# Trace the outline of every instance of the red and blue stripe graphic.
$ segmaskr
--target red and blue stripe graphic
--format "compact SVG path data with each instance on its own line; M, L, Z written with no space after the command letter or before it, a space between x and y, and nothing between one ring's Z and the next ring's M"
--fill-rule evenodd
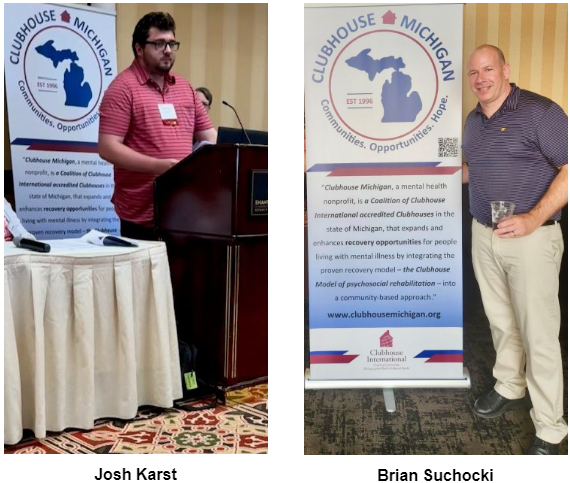
M347 351L311 351L310 354L310 364L347 364L351 362L359 356L358 354L354 355L347 355Z
M69 141L26 138L17 138L11 143L14 145L28 146L27 150L34 151L46 151L67 152L90 153L98 153L98 143L94 142Z
M328 177L372 176L390 176L423 175L450 175L454 174L460 170L461 166L439 166L440 162L411 162L407 163L339 163L317 164L306 170L309 172L329 172Z
M348 351L312 351L310 354L310 364L346 364L351 362L359 356L359 354L347 354ZM413 358L425 358L427 363L459 363L463 362L463 350L424 350Z
M425 363L459 363L463 362L463 350L425 350L414 357L416 358L426 358Z

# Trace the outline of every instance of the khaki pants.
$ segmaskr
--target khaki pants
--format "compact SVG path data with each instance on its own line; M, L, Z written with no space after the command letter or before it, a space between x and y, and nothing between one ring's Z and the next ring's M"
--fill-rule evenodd
M495 390L504 397L511 399L523 398L527 385L534 409L530 412L538 437L550 443L559 443L568 433L567 425L563 418L563 374L561 352L559 340L560 320L560 310L558 298L559 274L563 249L563 239L559 224L540 227L530 235L520 238L502 239L493 234L493 230L473 220L472 227L472 253L474 270L480 288L485 312L489 320L494 346L497 356L493 371L496 381Z

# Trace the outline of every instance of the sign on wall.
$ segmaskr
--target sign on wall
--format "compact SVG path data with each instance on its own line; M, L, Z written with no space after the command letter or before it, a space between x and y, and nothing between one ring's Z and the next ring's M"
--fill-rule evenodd
M13 174L17 212L25 227L39 239L70 238L80 237L92 228L111 233L118 233L118 218L110 201L114 186L112 166L99 158L97 148L99 117L98 109L104 92L116 74L115 14L67 5L41 4L5 4L5 75Z
M309 248L310 344L311 379L459 379L463 377L462 303L461 166L462 14L462 5L397 5L385 6L305 8L305 86Z

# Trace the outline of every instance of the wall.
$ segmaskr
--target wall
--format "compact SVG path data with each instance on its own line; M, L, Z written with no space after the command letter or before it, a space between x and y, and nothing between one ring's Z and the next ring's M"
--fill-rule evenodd
M521 88L536 92L549 98L558 103L568 114L568 64L567 45L568 4L532 4L465 4L464 9L464 30L463 53L464 58L463 121L477 103L475 96L471 93L465 73L468 56L478 46L486 43L498 46L503 52L507 61L511 66L511 80Z
M188 79L194 87L206 86L212 91L214 98L210 116L215 126L240 127L232 110L220 103L223 98L236 108L245 127L251 129L268 130L268 77L267 73L268 57L267 25L268 17L267 4L176 4L170 3L140 4L117 4L117 34L118 72L129 66L133 59L131 44L134 27L141 17L150 11L165 11L172 15L177 25L176 38L182 43L176 58L174 70ZM6 112L5 110L5 128L4 169L11 169L11 161Z

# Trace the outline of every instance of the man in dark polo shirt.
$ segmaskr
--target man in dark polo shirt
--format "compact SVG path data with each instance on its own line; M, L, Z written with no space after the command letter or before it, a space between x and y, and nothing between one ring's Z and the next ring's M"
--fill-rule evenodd
M193 139L215 143L217 134L195 90L183 77L170 73L175 61L176 52L181 44L175 40L175 22L168 13L152 12L140 19L133 32L132 47L135 58L131 66L117 76L106 91L100 108L99 153L101 157L114 165L115 189L112 200L121 222L121 234L135 239L156 239L153 228L153 183L154 179L191 153Z
M536 436L527 454L558 454L558 445L567 435L568 429L563 417L563 371L559 340L560 312L558 297L558 278L564 246L560 226L561 208L567 203L568 119L563 110L551 100L509 83L510 69L498 47L483 45L475 50L469 58L467 74L471 90L480 102L467 117L463 145L464 158L463 182L469 182L470 210L474 218L472 224L472 250L474 270L479 285L497 356L493 371L496 382L493 390L476 401L473 412L480 417L493 418L520 404L527 386L533 405L530 413L536 429ZM508 201L516 203L515 215L492 229L490 201Z

